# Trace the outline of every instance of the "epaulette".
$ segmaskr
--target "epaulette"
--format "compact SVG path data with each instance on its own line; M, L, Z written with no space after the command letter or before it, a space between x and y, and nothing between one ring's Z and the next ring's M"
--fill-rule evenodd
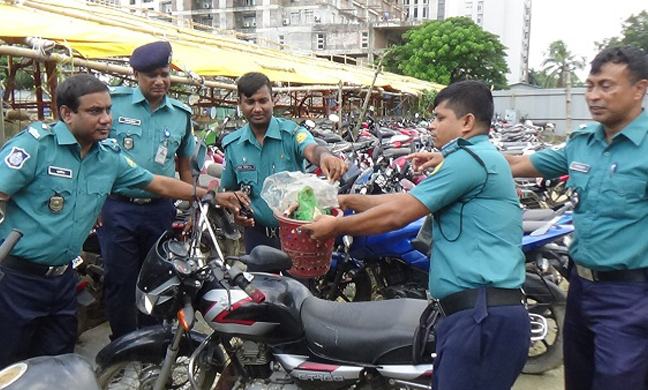
M190 106L182 102L175 99L169 98L170 101L172 105L181 109L187 112L191 115L193 114L193 112Z
M108 138L100 142L100 145L117 153L121 152L121 148L118 143L116 139L112 138Z
M32 136L34 139L39 140L44 137L50 135L54 134L51 127L45 123L39 122L35 122L16 135L20 135L26 133Z
M121 95L132 94L134 90L133 89L129 87L119 86L110 86L109 89L109 93L112 95Z
M595 130L597 125L587 125L574 130L573 130L571 134L569 135L569 139L571 139L584 135L588 135L592 134Z
M460 149L461 149L461 145L460 142L462 141L466 141L459 137L452 140L443 146L441 150L442 157L446 157Z
M276 119L279 123L280 130L290 132L294 135L296 135L299 129L302 128L299 124L291 120L287 119L280 118L276 118Z
M227 145L228 145L239 139L243 133L243 129L241 128L229 134L223 138L221 142L223 150L224 149L225 149Z

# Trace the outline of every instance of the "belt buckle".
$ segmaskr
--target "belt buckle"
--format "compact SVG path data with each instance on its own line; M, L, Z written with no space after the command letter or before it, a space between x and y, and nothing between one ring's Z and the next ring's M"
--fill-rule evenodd
M585 279L591 282L595 282L596 280L595 276L594 271L578 264L576 264L576 270L578 274L581 278Z
M132 202L136 204L142 205L143 204L147 204L151 202L152 200L152 198L132 198Z
M265 229L266 236L269 238L273 238L277 237L276 226L275 228L266 226Z
M49 266L44 276L49 277L54 277L63 275L67 269L69 265L70 264L66 264L62 266Z

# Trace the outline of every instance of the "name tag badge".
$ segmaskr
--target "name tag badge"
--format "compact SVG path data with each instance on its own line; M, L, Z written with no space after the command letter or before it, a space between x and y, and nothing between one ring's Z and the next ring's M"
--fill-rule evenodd
M241 164L236 166L236 171L240 172L245 171L254 171L255 169L255 165L251 164Z
M73 173L71 169L61 168L62 167L49 166L48 169L48 174L52 176L60 177L65 178L72 179Z
M120 116L118 119L118 123L123 124L135 126L141 126L141 120L133 118L129 118L123 117Z
M572 170L577 172L588 173L590 169L590 165L583 163L574 161L569 165L569 170Z
M167 147L164 145L160 145L157 151L155 158L155 162L161 165L165 164L168 151Z

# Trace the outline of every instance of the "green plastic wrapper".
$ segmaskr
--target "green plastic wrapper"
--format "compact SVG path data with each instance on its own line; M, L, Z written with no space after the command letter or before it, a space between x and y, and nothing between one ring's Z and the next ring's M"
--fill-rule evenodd
M312 188L307 186L306 186L297 194L298 205L297 209L290 215L292 219L303 221L312 221L319 215L326 214L330 214L330 210L326 210L322 211L319 207L316 197Z

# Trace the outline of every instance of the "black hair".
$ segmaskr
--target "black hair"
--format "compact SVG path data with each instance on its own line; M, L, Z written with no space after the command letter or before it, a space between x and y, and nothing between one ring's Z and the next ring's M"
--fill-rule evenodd
M59 85L56 89L56 102L58 111L64 105L68 107L74 112L76 113L80 104L79 98L85 95L100 92L110 92L106 84L94 76L89 74L77 74L68 78Z
M269 79L265 74L258 72L249 72L240 77L237 83L237 89L239 97L244 96L250 97L256 93L260 89L264 86L267 86L271 95L272 93L272 87L271 83Z
M481 82L469 80L465 80L451 84L439 92L435 98L434 103L435 108L443 102L453 111L458 118L470 113L474 115L477 123L482 125L488 132L494 112L494 106L492 94L489 88Z
M602 51L592 60L590 74L594 75L601 72L601 67L607 63L626 64L630 75L630 82L633 84L643 79L648 79L648 60L646 55L640 48L632 46L624 46L622 47L608 47Z

